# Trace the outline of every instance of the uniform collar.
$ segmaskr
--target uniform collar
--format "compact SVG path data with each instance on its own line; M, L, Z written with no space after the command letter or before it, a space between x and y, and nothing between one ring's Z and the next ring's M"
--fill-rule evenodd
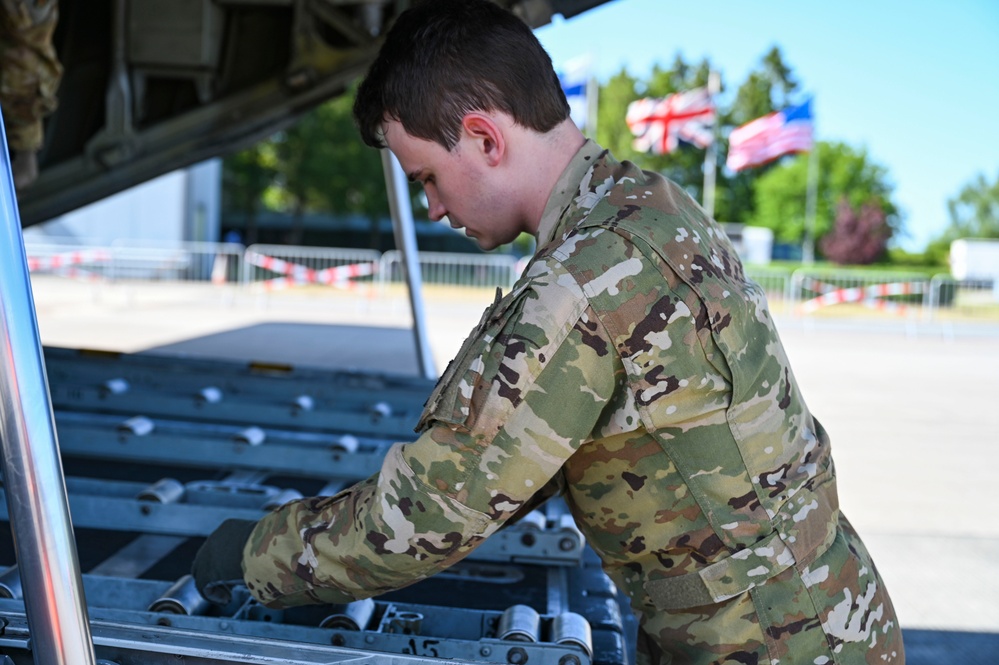
M583 180L586 173L596 162L598 158L605 150L591 139L587 139L574 156L561 175L551 194L543 212L536 237L538 250L554 241L562 217L573 201L575 197L579 195L580 184Z

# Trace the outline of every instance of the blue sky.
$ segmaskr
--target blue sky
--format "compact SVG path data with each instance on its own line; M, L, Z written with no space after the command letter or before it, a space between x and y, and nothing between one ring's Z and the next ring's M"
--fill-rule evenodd
M536 32L558 68L575 57L590 55L595 61L595 76L603 83L623 67L639 79L649 74L654 64L669 66L677 52L695 63L706 57L720 70L728 89L719 102L724 105L773 44L778 45L805 93L813 93L817 139L842 141L867 150L871 161L886 167L909 235L900 239L906 250L922 250L948 223L946 201L981 173L992 183L999 177L999 0L839 0L835 2L810 2L806 0L696 0L613 0L605 5L567 21L559 19Z

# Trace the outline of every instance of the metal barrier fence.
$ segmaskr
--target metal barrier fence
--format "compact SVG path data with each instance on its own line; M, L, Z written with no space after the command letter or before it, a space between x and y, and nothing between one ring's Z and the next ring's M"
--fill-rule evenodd
M112 260L112 251L110 247L95 245L87 245L47 242L26 244L26 248L29 271L33 274L42 274L71 279L102 280L107 278L111 270Z
M947 274L933 276L931 282L930 295L927 301L927 318L934 320L967 319L974 320L999 320L999 279L957 280Z
M113 281L155 281L209 283L216 285L237 284L242 280L244 246L235 243L139 241L135 240L118 240L111 243L111 268L107 276Z
M518 262L515 257L508 255L488 255L435 252L420 252L419 260L423 283L440 285L485 288L499 287L510 288L520 276ZM402 281L404 277L401 252L393 250L385 253L381 258L379 269L379 280L381 284Z
M111 281L147 281L237 283L242 280L243 245L229 243L115 241L108 245L86 245L54 242L47 238L45 243L26 241L30 272L38 274L47 274L74 279L97 279Z
M247 248L241 244L120 240L106 245L78 243L77 239L45 237L44 241L25 239L31 273L112 285L162 284L214 287L204 292L236 294L245 291L261 294L297 287L317 287L307 293L323 294L327 288L352 289L370 298L375 287L383 297L389 284L403 283L402 257L400 251L379 252L371 250L254 244ZM999 279L957 280L945 273L930 278L921 273L854 270L799 269L794 271L753 266L746 268L746 276L761 285L775 314L795 317L872 315L904 317L909 321L999 321ZM520 275L523 263L508 255L423 252L419 256L423 284L475 288L510 288Z
M929 279L923 274L915 273L851 270L826 271L820 270L799 269L792 273L788 304L797 316L816 314L839 304L897 313L907 313L923 307L929 295Z
M252 287L272 291L298 286L320 285L346 288L352 286L372 284L378 269L381 253L374 250L327 248L280 245L255 244L247 247L244 256L244 283Z
M766 292L771 309L776 313L799 318L828 315L862 317L866 315L891 316L927 322L963 320L968 322L999 321L999 279L957 280L945 273L930 278L923 273L878 271L801 269L794 271L753 267L746 270L747 277L760 284Z

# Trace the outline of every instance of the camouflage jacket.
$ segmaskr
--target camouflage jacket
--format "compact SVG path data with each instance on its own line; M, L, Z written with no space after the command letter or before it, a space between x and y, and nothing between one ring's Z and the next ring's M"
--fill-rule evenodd
M489 307L427 402L417 442L393 446L377 475L335 496L291 502L261 520L244 549L245 580L256 598L274 606L343 601L378 594L422 579L461 559L545 488L559 486L590 546L601 556L606 571L629 596L642 624L639 649L642 662L834 663L903 662L901 638L890 599L860 539L839 512L828 438L802 399L768 311L762 290L749 280L722 230L674 183L614 159L589 141L571 162L553 192L539 227L539 250L512 292Z

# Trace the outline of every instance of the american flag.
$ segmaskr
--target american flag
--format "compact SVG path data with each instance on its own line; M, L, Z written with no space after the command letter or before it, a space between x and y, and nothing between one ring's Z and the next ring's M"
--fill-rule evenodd
M814 142L813 136L814 128L811 107L812 100L810 99L803 104L772 113L752 121L733 130L729 137L729 150L726 164L729 169L736 171L766 163L785 154L810 150Z
M655 154L664 154L674 151L681 140L706 149L713 141L712 126L714 122L715 112L711 94L706 87L678 93L662 98L644 98L629 104L625 120L635 138L633 142L634 148L641 152L651 151Z

